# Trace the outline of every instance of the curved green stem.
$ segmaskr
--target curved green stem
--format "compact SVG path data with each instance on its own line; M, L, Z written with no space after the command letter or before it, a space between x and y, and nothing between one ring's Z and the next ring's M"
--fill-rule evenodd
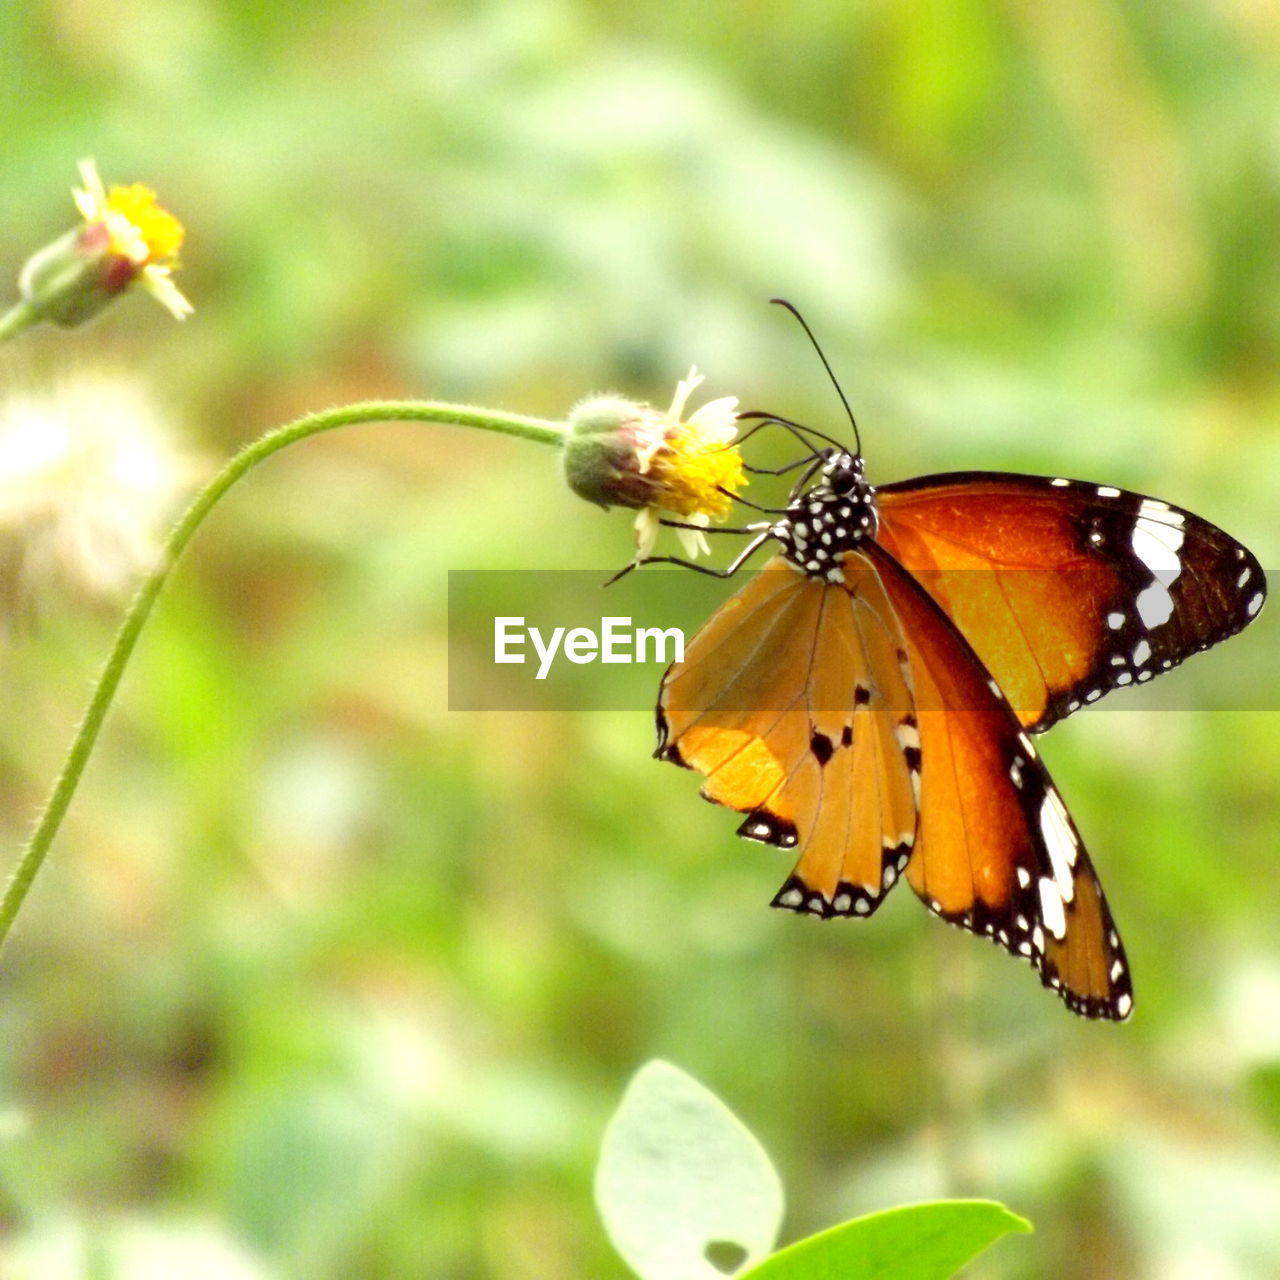
M15 304L0 317L0 342L7 341L35 323L38 318L34 308L24 300Z
M221 498L244 475L268 457L298 440L343 426L378 421L418 421L467 426L558 445L566 430L560 423L459 405L405 401L363 403L311 414L268 433L236 454L196 497L169 536L159 560L130 604L85 714L47 804L0 899L0 947L4 943L71 802L137 639L167 578L201 522Z

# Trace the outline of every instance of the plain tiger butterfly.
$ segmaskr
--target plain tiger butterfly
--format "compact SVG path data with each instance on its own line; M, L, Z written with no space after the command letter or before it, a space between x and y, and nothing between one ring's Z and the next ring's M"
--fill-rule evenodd
M794 852L798 859L772 905L825 918L871 916L901 876L932 912L1025 958L1076 1014L1125 1020L1134 1004L1124 947L1081 837L1030 737L1115 688L1144 681L1242 629L1258 614L1265 596L1265 576L1250 551L1209 522L1166 502L1102 484L999 472L944 473L872 488L857 442L852 452L786 418L759 413L740 415L787 428L809 447L785 506L736 532L754 536L727 570L694 569L728 577L767 543L778 553L702 627L662 679L657 709L658 757L704 774L703 797L745 814L738 834Z

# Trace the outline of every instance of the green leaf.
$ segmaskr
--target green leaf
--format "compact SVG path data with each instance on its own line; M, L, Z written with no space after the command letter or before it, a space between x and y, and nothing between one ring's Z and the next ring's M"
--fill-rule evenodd
M779 1252L759 1266L741 1275L740 1280L945 1280L1000 1237L1011 1232L1030 1232L1031 1224L995 1202L973 1200L926 1203L900 1207L862 1217L810 1237Z
M713 1093L674 1066L654 1060L637 1071L605 1132L595 1182L596 1199L609 1237L624 1260L644 1280L717 1280L767 1256L777 1237L783 1210L783 1194L778 1176L757 1140Z

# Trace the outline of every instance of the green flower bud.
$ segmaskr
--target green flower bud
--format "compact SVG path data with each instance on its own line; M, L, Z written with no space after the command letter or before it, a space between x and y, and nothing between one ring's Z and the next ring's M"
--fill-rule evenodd
M688 397L704 380L694 369L679 383L670 408L665 412L610 395L588 398L571 411L563 458L565 479L575 494L603 506L623 506L637 509L636 534L639 561L651 555L664 512L679 518L677 532L689 556L705 553L708 547L700 528L729 513L733 495L745 482L742 460L733 442L737 428L737 398L727 396L707 403L685 418Z
M84 222L35 253L22 268L18 282L28 323L45 320L64 327L74 327L91 319L136 281L178 319L184 319L193 308L171 280L185 231L179 221L157 203L153 191L139 184L105 189L91 161L84 161L80 167L84 188L72 191Z
M658 489L655 480L644 474L662 436L652 426L651 411L619 397L601 396L583 401L571 412L563 456L564 475L569 486L578 496L604 507L617 506L636 508L647 507Z

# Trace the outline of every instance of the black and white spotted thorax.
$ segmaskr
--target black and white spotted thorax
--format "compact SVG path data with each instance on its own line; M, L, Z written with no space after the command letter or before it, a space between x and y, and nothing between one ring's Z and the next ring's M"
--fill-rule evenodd
M862 457L830 449L819 471L816 483L791 500L784 514L769 529L769 534L781 545L783 557L797 570L815 578L837 582L843 581L841 555L876 537L878 522L874 490L865 477Z

